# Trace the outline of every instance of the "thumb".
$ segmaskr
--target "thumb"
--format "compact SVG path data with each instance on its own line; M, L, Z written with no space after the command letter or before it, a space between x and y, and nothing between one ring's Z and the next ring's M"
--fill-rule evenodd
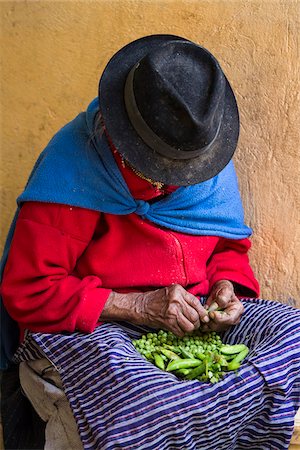
M218 304L220 308L225 308L231 299L234 294L233 286L226 283L219 287L215 292L214 297L214 301Z

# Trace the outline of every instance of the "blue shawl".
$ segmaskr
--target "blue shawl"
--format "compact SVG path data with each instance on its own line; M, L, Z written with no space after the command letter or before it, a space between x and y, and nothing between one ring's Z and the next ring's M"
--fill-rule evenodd
M24 201L37 201L67 204L112 214L124 215L135 213L156 224L179 232L196 235L214 235L234 239L247 238L252 232L244 223L243 209L234 168L232 160L216 177L202 183L185 187L181 187L163 199L151 204L145 201L133 198L118 168L105 136L90 138L93 134L95 116L99 109L98 100L94 99L85 113L81 113L54 136L37 160L24 191L17 199L18 208L7 239L0 269L2 275L19 210ZM16 325L8 315L1 301L1 345L5 347L1 351L1 364L5 366L15 349L17 340Z

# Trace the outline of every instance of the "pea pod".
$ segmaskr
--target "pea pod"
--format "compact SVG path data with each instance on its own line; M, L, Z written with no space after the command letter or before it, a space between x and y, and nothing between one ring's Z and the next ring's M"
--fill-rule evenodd
M228 364L227 369L228 371L232 371L236 370L240 368L240 363L233 360Z
M208 309L208 313L216 311L222 311L223 309L215 302L213 302Z
M179 369L177 370L176 371L176 375L182 376L185 377L194 369Z
M167 357L168 359L173 360L182 359L176 353L171 351L171 350L166 349L163 347L159 347L158 349L160 352L161 353Z
M202 362L201 362L199 366L196 367L192 370L186 375L186 378L190 380L194 379L198 377L204 373L205 373L206 369L206 364Z
M249 352L249 350L247 346L244 350L243 350L238 354L235 357L232 361L228 363L227 369L230 370L237 370L240 366L240 364L245 358Z
M171 360L166 369L166 371L174 371L180 369L186 369L196 367L202 363L200 360L196 359L182 359L178 360Z
M165 366L164 362L162 358L158 353L154 353L154 360L155 364L159 369L164 370L165 370Z
M226 356L224 355L217 354L215 357L215 362L221 365L221 366L225 366L225 368L228 364ZM232 358L233 357L229 358L232 359Z
M145 334L138 339L133 339L132 343L136 349L140 354L162 370L165 370L176 375L182 379L197 379L210 382L216 382L225 375L223 371L237 370L249 351L247 346L241 343L235 345L223 344L221 337L215 332L204 332L200 330L186 335L181 338L170 332L160 330L157 332L150 332ZM211 310L220 310L215 303Z
M180 351L181 353L184 357L185 358L194 359L194 355L193 355L184 348L182 347L180 347Z
M153 356L151 352L150 351L146 351L144 354L145 358L150 361L153 360Z
M222 356L226 359L224 360L230 361L237 355L233 354L231 355L224 355Z
M220 347L220 352L223 354L228 355L237 354L248 348L247 346L243 344L239 344L231 345L225 344Z
M235 357L233 361L238 362L239 362L243 361L248 354L249 352L249 348L247 347L236 356Z
M178 347L166 344L165 343L163 347L172 351L175 353L180 353L180 348Z

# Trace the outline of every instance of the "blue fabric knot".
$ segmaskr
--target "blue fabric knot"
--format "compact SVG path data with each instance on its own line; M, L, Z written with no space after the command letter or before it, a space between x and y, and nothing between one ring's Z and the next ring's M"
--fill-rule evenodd
M206 236L220 236L232 239L242 239L251 235L251 229L244 224L243 209L236 176L232 160L216 177L198 184L179 187L176 191L150 204L143 200L136 200L132 195L117 165L105 135L98 134L91 140L91 135L94 135L94 120L99 108L98 97L89 106L87 112L80 113L75 119L60 130L51 140L37 161L25 189L18 199L18 204L28 201L40 201L65 204L90 209L109 214L126 215L134 212L160 226L182 233ZM7 245L10 246L10 238Z
M150 206L151 205L147 202L143 200L137 200L136 202L136 206L137 206L135 211L134 212L139 215L142 216L146 215L149 210Z

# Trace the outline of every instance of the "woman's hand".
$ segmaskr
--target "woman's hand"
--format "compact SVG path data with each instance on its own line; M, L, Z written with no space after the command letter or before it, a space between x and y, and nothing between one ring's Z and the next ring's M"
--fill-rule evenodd
M226 279L215 283L204 309L198 298L188 292L180 285L176 284L153 291L142 293L135 293L121 294L113 292L110 294L100 317L100 321L114 321L123 320L159 329L165 329L171 331L175 334L180 337L199 328L204 331L222 331L239 322L244 309L242 304L235 295L232 283ZM223 311L215 311L219 306ZM211 311L208 310L210 306Z
M154 328L161 328L169 330L176 335L181 337L186 333L192 332L200 327L201 323L207 323L209 320L208 313L201 304L198 298L186 291L181 285L176 284L168 287L144 294L142 302L143 307L143 323Z
M215 283L207 300L205 307L209 311L210 323L201 328L205 331L221 331L225 330L231 326L235 325L239 322L244 311L244 308L241 302L236 296L234 292L234 288L231 282L227 280L222 280ZM219 308L223 311L218 311L217 308Z
M107 301L100 317L101 321L122 320L126 320L137 324L149 326L155 328L168 330L181 337L186 333L191 332L199 328L201 324L209 322L208 312L201 304L198 298L188 292L180 285L174 283L174 285L156 290L143 293L135 293L121 294L112 292Z

